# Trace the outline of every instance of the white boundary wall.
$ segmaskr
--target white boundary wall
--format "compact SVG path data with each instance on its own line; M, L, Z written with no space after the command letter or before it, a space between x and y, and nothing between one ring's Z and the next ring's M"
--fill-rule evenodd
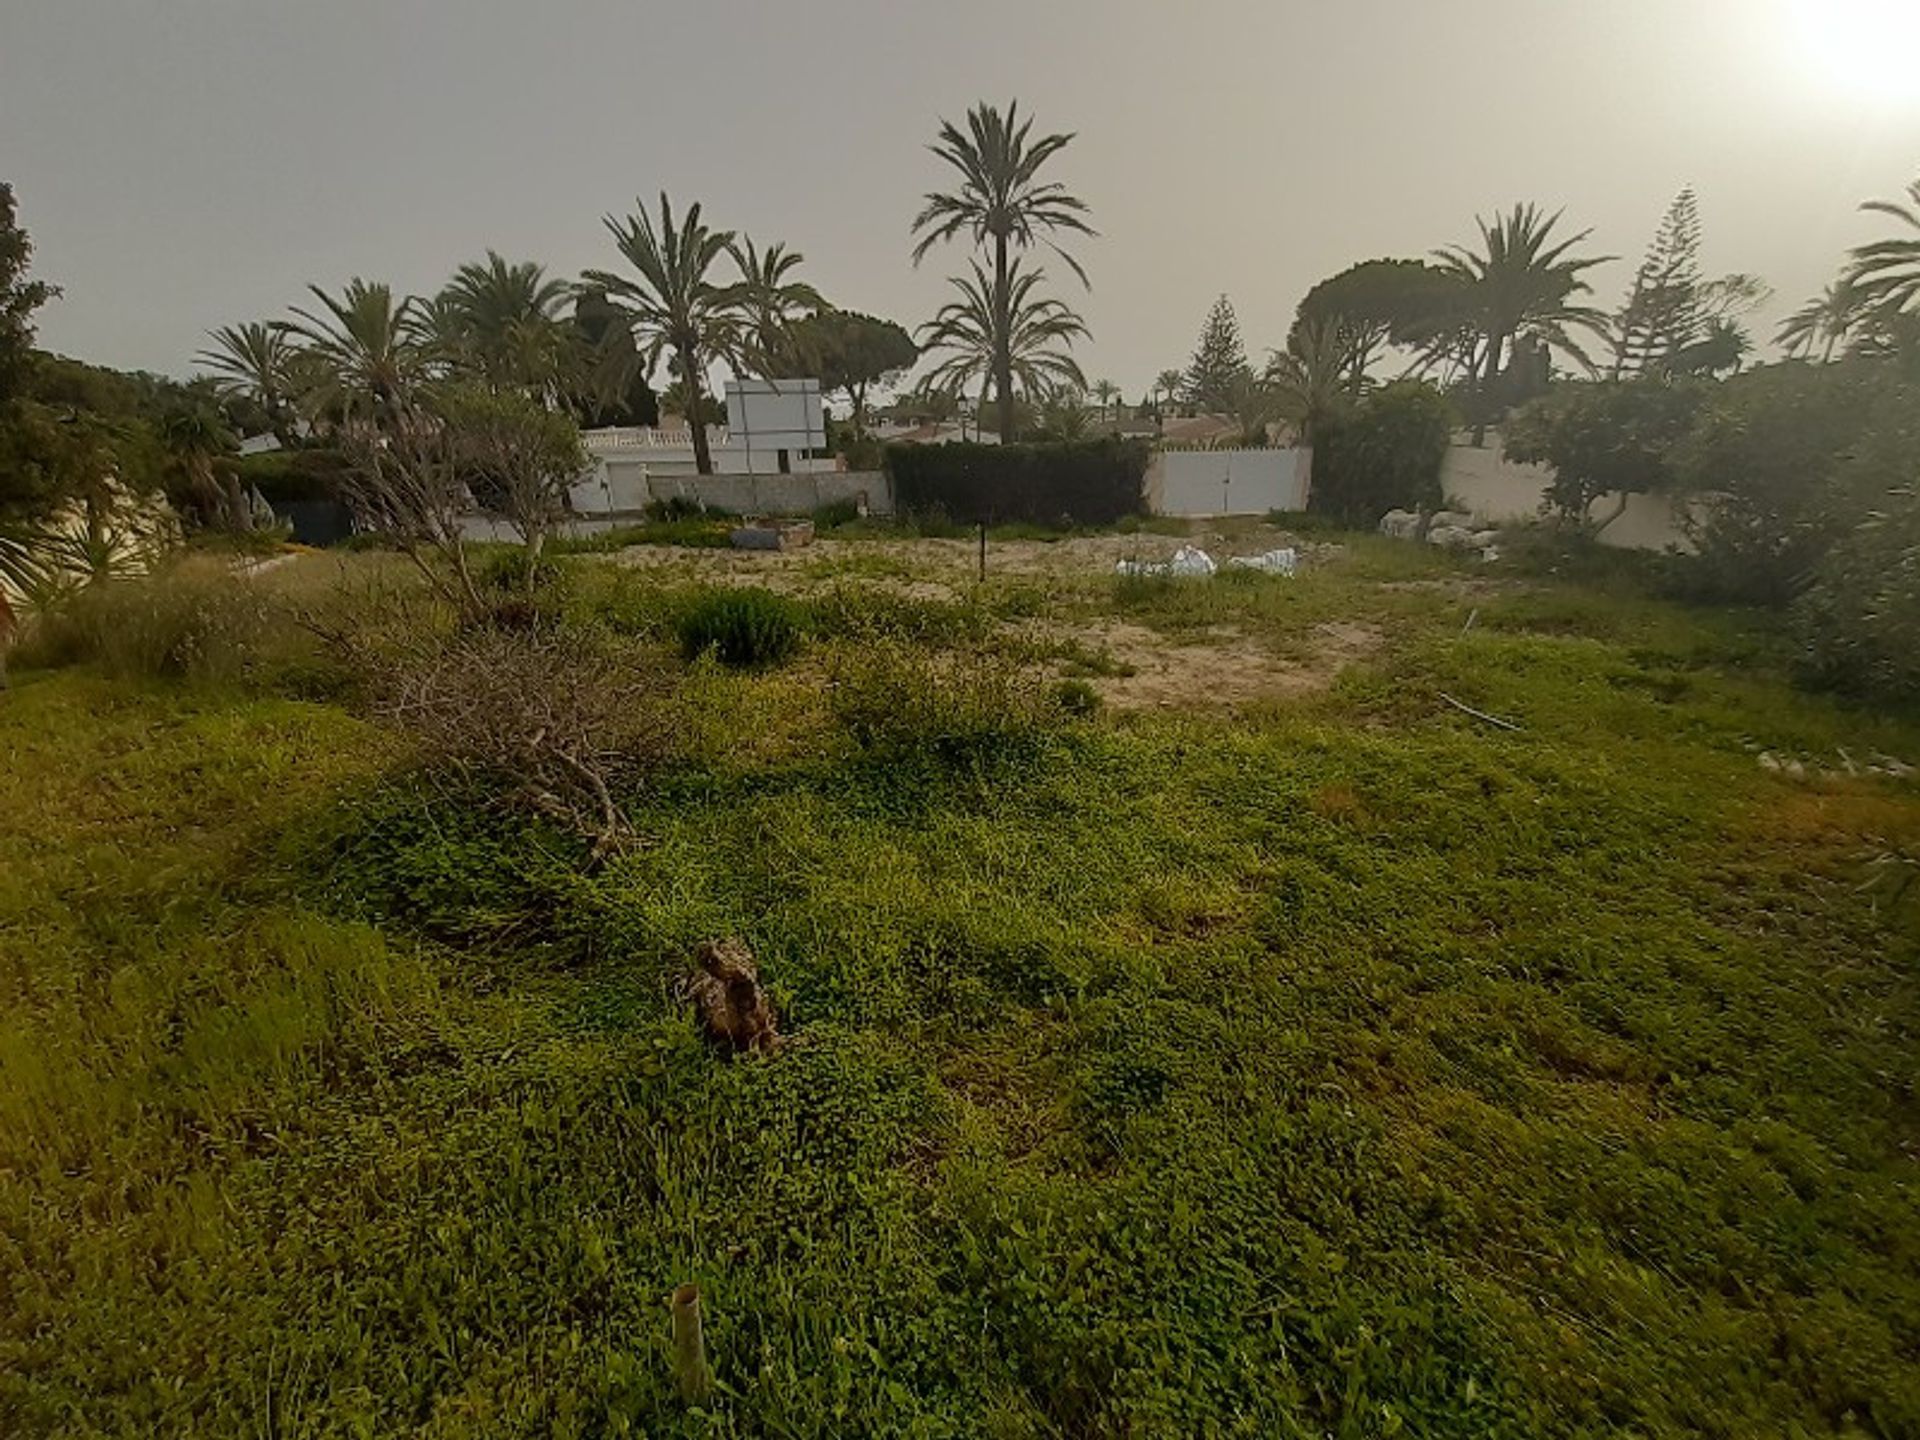
M1273 510L1300 510L1306 508L1312 453L1307 448L1278 447L1261 449L1158 450L1150 464L1146 483L1149 506L1156 514L1174 516L1262 515Z
M1501 455L1498 436L1490 433L1484 448L1459 443L1450 446L1442 471L1442 492L1450 501L1459 500L1478 519L1493 524L1540 518L1553 476L1551 467L1508 461ZM1623 512L1596 535L1601 543L1619 548L1659 550L1671 547L1690 549L1680 523L1681 513L1669 497L1657 494L1629 494ZM1598 520L1614 512L1620 496L1611 493L1595 500L1591 513Z

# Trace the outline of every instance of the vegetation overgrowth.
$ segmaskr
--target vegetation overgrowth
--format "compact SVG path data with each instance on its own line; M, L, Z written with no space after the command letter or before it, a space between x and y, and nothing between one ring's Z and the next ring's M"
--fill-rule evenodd
M1920 724L1793 690L1791 638L1743 612L1678 608L1616 575L1527 578L1376 539L1323 532L1301 575L1152 583L1009 574L935 600L905 576L824 570L788 600L809 641L782 664L738 671L672 656L676 624L711 589L570 555L537 582L534 624L662 675L610 715L667 737L640 768L608 770L625 831L615 844L517 797L517 778L472 762L324 638L351 624L389 664L426 635L504 678L531 631L474 629L391 555L309 556L252 580L182 574L106 587L129 612L197 613L210 586L260 614L227 663L180 666L170 625L127 650L105 623L33 656L0 706L0 1290L0 1429L20 1434L1306 1435L1905 1434L1920 1424L1920 1223L1913 1208L1917 917L1899 882L1920 852L1920 808L1891 760L1920 753ZM1047 641L1042 621L1091 638L1120 623L1187 647L1246 641L1305 655L1325 624L1374 626L1384 645L1319 694L1126 715L1065 702L1048 668L1077 647L1090 690L1109 682L1094 639ZM693 945L733 933L752 944L791 1045L730 1064L703 1046L678 990ZM673 1392L663 1296L686 1280L701 1285L717 1392L690 1409Z

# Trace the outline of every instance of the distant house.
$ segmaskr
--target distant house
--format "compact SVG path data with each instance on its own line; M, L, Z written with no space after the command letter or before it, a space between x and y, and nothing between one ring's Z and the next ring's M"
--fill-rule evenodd
M1238 444L1242 431L1241 421L1231 416L1202 414L1193 416L1168 416L1160 425L1160 437L1167 445L1200 448Z

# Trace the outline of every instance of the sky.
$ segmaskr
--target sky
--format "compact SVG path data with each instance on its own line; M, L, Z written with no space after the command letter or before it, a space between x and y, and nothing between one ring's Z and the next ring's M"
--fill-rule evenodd
M1594 274L1598 300L1615 304L1667 204L1683 185L1698 191L1707 272L1755 271L1777 290L1760 332L1830 279L1845 250L1887 228L1856 208L1920 178L1920 0L1078 0L767 0L664 4L610 0L0 0L0 179L13 182L41 276L66 292L40 314L41 344L97 363L185 376L209 326L283 315L312 282L333 290L355 274L425 293L489 247L564 274L620 264L600 219L660 192L703 203L712 222L802 251L806 276L835 303L916 325L934 312L966 256L957 245L910 265L908 227L923 192L948 183L926 143L976 101L1018 99L1043 129L1075 132L1050 172L1090 204L1100 237L1075 246L1093 281L1087 294L1056 261L1048 276L1091 326L1082 367L1139 395L1161 369L1184 365L1215 295L1229 295L1254 360L1283 341L1297 300L1313 282L1365 257L1418 255L1475 237L1475 218L1526 199L1564 212L1592 252L1623 257Z

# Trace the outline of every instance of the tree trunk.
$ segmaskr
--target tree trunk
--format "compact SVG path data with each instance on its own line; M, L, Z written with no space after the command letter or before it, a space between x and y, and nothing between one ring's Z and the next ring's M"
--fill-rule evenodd
M1010 346L1010 304L1007 243L1006 234L995 234L995 288L993 300L996 326L994 364L994 379L997 396L997 422L1001 443L1011 443L1014 438L1015 419Z
M682 374L688 399L688 422L694 451L697 475L710 475L714 472L704 423L702 397L696 366L697 350L693 345L683 344L679 349Z
M1492 404L1492 389L1498 374L1498 363L1507 338L1506 334L1496 331L1489 334L1483 375L1476 387L1476 412L1472 439L1475 447L1483 446Z

